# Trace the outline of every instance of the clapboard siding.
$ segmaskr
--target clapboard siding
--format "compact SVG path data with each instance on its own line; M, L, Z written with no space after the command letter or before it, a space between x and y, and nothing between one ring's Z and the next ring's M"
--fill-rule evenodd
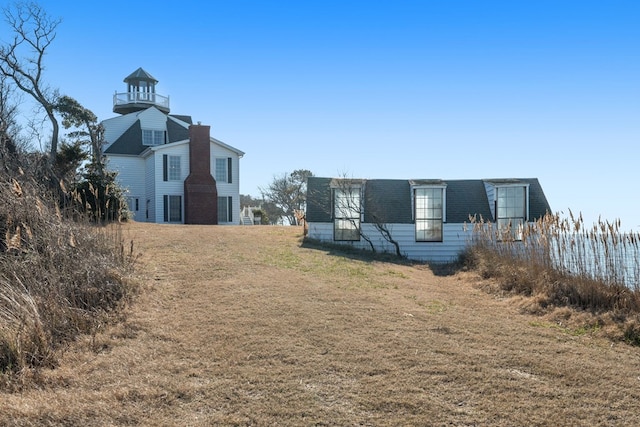
M156 222L162 222L164 219L164 196L174 195L182 197L183 219L184 221L184 180L189 174L189 148L188 143L175 143L154 147L154 164L155 174L154 178L156 198L155 214ZM163 181L164 172L163 161L163 155L174 156L179 156L181 160L180 180Z
M107 166L109 170L116 171L117 175L116 179L120 186L126 190L129 195L137 195L141 196L145 194L145 176L144 171L145 167L143 158L133 156L110 156Z
M156 222L156 208L157 208L155 184L155 173L156 169L155 164L155 156L150 156L145 159L146 190L145 209L145 220L148 222Z
M132 156L110 156L107 166L110 170L117 172L116 180L121 187L125 190L125 195L129 204L129 209L133 220L138 220L139 216L143 209L144 199L146 190L145 185L144 160L138 157ZM139 208L136 211L136 205ZM137 205L135 201L138 201Z
M102 124L104 128L104 137L105 143L103 147L103 151L107 150L111 144L117 140L121 135L135 123L137 119L136 115L133 114L125 116L112 118L103 121Z
M139 113L138 116L142 129L159 130L166 131L166 125L167 115L155 108L149 108Z
M215 170L216 164L216 158L231 158L231 183L215 181L218 194L218 197L232 197L232 219L231 224L239 224L240 216L239 183L239 158L233 151L212 142L211 147L211 152L210 169L212 176L216 176Z
M465 224L443 224L443 242L415 242L415 226L411 224L387 224L393 239L399 243L401 254L410 259L420 261L443 262L450 262L456 260L459 255L466 247L471 237L471 229L465 230ZM313 236L314 239L325 242L342 244L361 249L370 250L370 244L363 239L353 242L333 241L333 223L309 223L309 236ZM373 224L362 223L362 233L372 240L377 252L384 252L395 253L395 247L387 241L383 237Z

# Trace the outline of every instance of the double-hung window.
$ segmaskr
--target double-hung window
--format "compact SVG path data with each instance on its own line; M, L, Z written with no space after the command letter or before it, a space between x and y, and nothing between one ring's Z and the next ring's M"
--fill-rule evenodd
M217 202L217 209L218 223L228 223L233 221L233 208L232 197L228 196L229 197L218 197Z
M182 222L182 196L178 195L164 195L164 222Z
M333 206L334 228L334 241L356 241L360 240L361 214L361 187L357 186L343 186L345 187L333 188Z
M517 240L521 240L524 224L527 219L527 201L527 186L517 185L519 186L504 186L496 188L496 204L495 208L498 231L502 240L506 240L510 239Z
M232 158L215 158L215 177L216 182L223 183L232 183Z
M181 156L163 155L163 181L181 181Z
M437 187L422 187L414 188L415 226L415 239L419 242L443 242L444 199L444 194L445 188L441 186Z
M142 129L142 141L143 145L148 146L155 146L164 144L165 134L164 130L158 130Z

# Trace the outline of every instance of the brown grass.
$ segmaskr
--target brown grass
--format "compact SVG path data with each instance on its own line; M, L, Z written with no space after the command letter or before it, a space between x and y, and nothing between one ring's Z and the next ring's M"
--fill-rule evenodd
M640 349L603 338L585 324L582 329L564 324L563 319L580 317L569 309L553 318L522 312L534 297L497 297L481 290L490 283L469 272L437 276L428 266L369 260L358 254L301 245L302 229L290 227L237 227L169 226L134 223L126 226L125 239L133 238L141 251L143 291L123 322L76 342L60 357L58 369L39 371L33 387L18 394L0 393L0 424L12 426L47 425L86 426L131 425L250 426L399 426L629 425L640 425Z

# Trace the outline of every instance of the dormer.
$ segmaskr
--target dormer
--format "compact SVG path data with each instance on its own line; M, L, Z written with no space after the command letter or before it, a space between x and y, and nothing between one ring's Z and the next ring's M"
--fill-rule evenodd
M156 93L155 86L159 81L140 67L128 76L124 80L127 86L127 91L123 93L115 93L113 101L113 112L120 114L127 114L132 112L141 111L153 106L165 113L169 114L169 98Z

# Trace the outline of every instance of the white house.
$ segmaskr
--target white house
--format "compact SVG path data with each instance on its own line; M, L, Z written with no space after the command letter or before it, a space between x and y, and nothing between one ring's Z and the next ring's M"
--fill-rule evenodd
M496 227L513 233L513 237L518 238L518 232L525 223L532 222L551 211L543 191L537 179L434 180L386 180L380 179L368 180L309 177L307 184L307 208L308 238L367 249L374 245L377 251L396 252L390 240L398 242L400 254L414 260L438 262L447 262L455 260L468 243L471 236L470 216L497 223ZM390 234L391 239L384 237L384 230Z
M118 172L117 179L120 185L126 189L130 210L135 221L167 223L238 224L240 219L239 176L239 159L244 155L242 151L210 136L208 126L193 124L190 116L170 114L169 98L155 93L155 85L158 81L140 67L123 81L127 84L127 92L114 94L113 111L121 115L102 121L105 131L103 152L107 160L107 169Z

